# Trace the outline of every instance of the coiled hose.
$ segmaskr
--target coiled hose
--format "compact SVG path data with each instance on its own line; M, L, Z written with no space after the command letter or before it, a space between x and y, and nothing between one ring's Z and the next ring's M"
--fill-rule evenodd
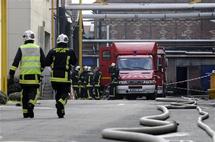
M168 117L169 119L169 113L168 109L164 106L159 106L156 108L164 113L157 115L142 117L140 120L140 124L143 125L147 126L149 127L144 127L124 128L108 128L103 130L102 133L102 137L108 139L112 139L124 141L139 142L169 142L163 138L155 136L154 135L164 134L177 131L177 123L173 121L163 121L166 120Z
M198 123L197 121L198 126L202 129L211 137L212 137L213 142L215 142L215 131L210 128L209 126L202 122L206 119L209 118L209 114L207 112L203 111L202 110L198 105L197 109L199 113L199 114L203 115L198 118Z
M156 136L157 135L169 133L178 131L177 130L177 126L178 124L174 121L163 121L169 118L169 113L168 109L197 109L202 116L199 117L198 122L198 126L208 133L208 135L212 137L213 141L214 142L215 142L215 133L210 127L203 123L203 120L207 119L210 115L206 112L202 111L200 107L198 106L197 105L197 101L189 98L177 99L157 98L156 101L169 102L174 102L169 105L161 106L157 106L157 109L163 112L162 114L158 115L148 116L140 118L140 124L145 126L146 127L125 128L108 128L103 130L102 133L102 137L106 139L112 139L124 141L137 142L169 142L166 139Z

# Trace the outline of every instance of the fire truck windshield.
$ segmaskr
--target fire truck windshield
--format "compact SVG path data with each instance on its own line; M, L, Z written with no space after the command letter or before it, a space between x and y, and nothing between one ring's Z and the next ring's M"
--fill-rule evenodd
M152 57L119 57L117 61L117 63L119 70L152 70Z

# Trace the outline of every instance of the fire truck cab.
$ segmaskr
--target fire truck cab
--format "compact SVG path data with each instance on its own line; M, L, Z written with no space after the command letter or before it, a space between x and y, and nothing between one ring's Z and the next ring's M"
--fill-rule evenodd
M108 69L111 63L116 63L119 70L119 75L117 89L117 95L125 97L128 99L135 99L138 97L146 96L147 99L155 99L158 95L164 97L165 95L166 72L167 62L164 49L160 48L156 42L116 42L107 47L100 47L100 67L102 74L102 85L104 86L110 83L110 75Z

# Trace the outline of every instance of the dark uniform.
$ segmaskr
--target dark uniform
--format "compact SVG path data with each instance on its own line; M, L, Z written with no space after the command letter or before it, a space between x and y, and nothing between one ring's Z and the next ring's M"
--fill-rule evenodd
M93 89L93 74L91 70L91 67L88 67L87 76L87 83L86 87L87 91L87 98L90 99L94 98Z
M110 96L113 97L117 97L116 90L116 86L117 88L118 82L119 70L116 66L115 64L109 67L109 73L111 73L111 77L110 90Z
M95 99L100 99L101 97L100 92L101 94L101 83L100 85L101 81L102 73L100 71L98 67L95 69L95 70L93 78L94 85Z
M71 77L72 81L72 85L74 92L75 96L75 100L76 99L80 98L80 86L79 88L80 84L80 81L79 70L77 70L75 69L72 73Z
M38 45L34 44L34 33L31 31L26 31L23 37L26 39L25 43L18 48L17 52L9 72L10 78L10 79L14 80L14 75L17 68L20 64L20 71L19 82L22 88L21 94L21 98L23 111L23 117L26 118L31 117L29 118L34 118L34 107L36 103L38 95L39 95L39 91L41 72L43 71L45 60L45 56L43 50Z
M63 118L65 114L65 112L64 107L66 103L69 96L71 83L70 78L71 78L70 73L72 65L75 65L77 61L76 55L75 54L73 50L68 48L67 44L68 42L68 38L66 35L62 34L58 36L57 43L57 47L53 49L50 50L46 58L46 66L50 66L52 70L51 73L51 80L52 86L55 91L56 94L55 95L56 102L57 114L59 118ZM65 43L63 42L66 41Z
M87 86L88 76L87 67L84 67L84 68L81 74L80 75L80 80L81 84L80 82L81 86L81 98L84 99L88 97L87 94Z

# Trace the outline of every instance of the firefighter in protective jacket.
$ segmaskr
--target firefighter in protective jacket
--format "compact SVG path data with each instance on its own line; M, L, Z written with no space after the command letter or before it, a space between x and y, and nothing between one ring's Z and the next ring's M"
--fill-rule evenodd
M71 83L70 78L70 72L73 64L73 66L76 64L77 60L76 56L73 50L69 48L68 49L68 44L69 40L67 36L63 34L60 34L57 39L57 47L50 50L46 58L46 66L50 66L51 68L51 80L52 86L55 91L56 95L55 93L56 104L57 114L59 118L63 118L65 114L65 112L64 107L66 103L69 96Z
M75 99L79 99L80 97L80 66L76 66L74 70L72 72L71 77L72 81L72 85L74 92Z
M87 95L88 99L93 99L94 98L93 89L93 74L92 70L90 66L88 66L87 71L87 83L86 87L87 91Z
M9 72L10 78L11 81L12 79L13 81L15 72L18 66L20 66L20 73L19 82L22 88L21 95L22 95L22 99L23 117L26 118L34 118L34 107L36 103L38 95L39 95L39 89L41 73L42 72L44 67L45 57L43 50L38 45L34 43L35 38L35 34L30 30L27 31L25 31L23 36L24 40L24 44L19 47Z
M95 99L100 99L101 97L100 92L101 94L101 80L102 74L99 67L96 67L94 71L93 81L94 83Z
M112 63L110 67L109 68L109 72L111 75L110 91L110 95L111 97L115 97L116 99L117 95L116 92L116 88L118 84L119 69L117 67L115 63Z
M86 99L88 97L87 94L87 84L88 74L87 69L88 71L88 66L84 66L83 69L83 70L80 75L81 87L81 97L82 99Z

